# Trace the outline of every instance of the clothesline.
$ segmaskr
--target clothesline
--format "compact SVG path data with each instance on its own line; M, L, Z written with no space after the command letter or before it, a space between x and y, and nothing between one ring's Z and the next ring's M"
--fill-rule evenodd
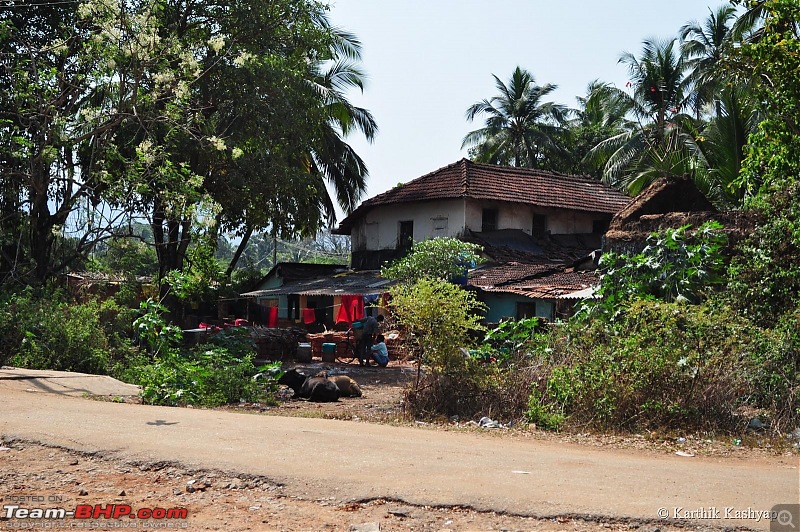
M337 308L342 306L340 305L330 305L332 306L310 307L299 307L277 306L274 307L270 306L262 306L266 309L277 308L281 311L285 311L287 312L291 309L299 309L301 312L307 308L310 309L322 310L327 309L332 309ZM377 305L371 306L365 306L365 308L384 308Z

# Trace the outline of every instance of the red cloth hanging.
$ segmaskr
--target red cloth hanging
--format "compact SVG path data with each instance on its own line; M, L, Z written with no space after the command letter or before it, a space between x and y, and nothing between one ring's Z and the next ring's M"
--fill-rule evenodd
M352 296L351 307L351 314L352 320L357 320L361 319L365 317L364 305L364 301L362 296L358 295L356 296Z
M316 313L314 308L304 308L303 311L303 320L305 324L311 324L316 322Z
M336 319L336 323L345 322L349 324L356 320L360 319L364 317L364 305L362 296L358 295L343 295L341 298L341 304Z
M276 328L278 321L278 307L269 307L268 310L267 323L267 327L272 328Z
M335 322L338 323L349 323L353 320L351 320L347 306L345 304L341 304L338 311Z

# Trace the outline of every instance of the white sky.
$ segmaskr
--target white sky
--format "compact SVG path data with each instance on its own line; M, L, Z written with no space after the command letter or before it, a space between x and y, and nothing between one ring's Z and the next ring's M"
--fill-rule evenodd
M644 38L667 39L677 36L681 26L691 21L703 22L723 1L687 0L330 0L332 23L356 34L363 44L363 68L368 76L364 94L351 93L350 101L373 112L380 130L372 146L355 134L348 139L367 164L371 175L365 199L468 156L460 147L465 134L484 125L481 119L468 123L464 113L471 104L497 94L492 73L506 83L517 65L530 71L539 85L550 83L559 86L549 99L576 108L576 96L585 96L587 84L596 78L625 88L627 69L617 61L626 50L639 56Z

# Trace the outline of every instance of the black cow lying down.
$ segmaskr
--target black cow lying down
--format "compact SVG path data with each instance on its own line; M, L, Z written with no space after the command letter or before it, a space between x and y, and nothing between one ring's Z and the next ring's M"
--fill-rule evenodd
M328 379L323 375L307 376L293 368L288 370L279 378L278 383L288 385L294 392L294 397L306 398L310 401L317 402L337 402L340 396L340 391L336 384Z

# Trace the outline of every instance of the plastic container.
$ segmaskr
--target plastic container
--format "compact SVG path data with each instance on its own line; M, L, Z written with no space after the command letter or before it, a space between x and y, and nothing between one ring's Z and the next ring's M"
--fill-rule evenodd
M328 342L322 344L322 358L323 362L334 362L336 355L335 351L336 351L336 343L326 343Z
M299 343L296 354L296 362L311 362L312 358L312 349L310 343Z

